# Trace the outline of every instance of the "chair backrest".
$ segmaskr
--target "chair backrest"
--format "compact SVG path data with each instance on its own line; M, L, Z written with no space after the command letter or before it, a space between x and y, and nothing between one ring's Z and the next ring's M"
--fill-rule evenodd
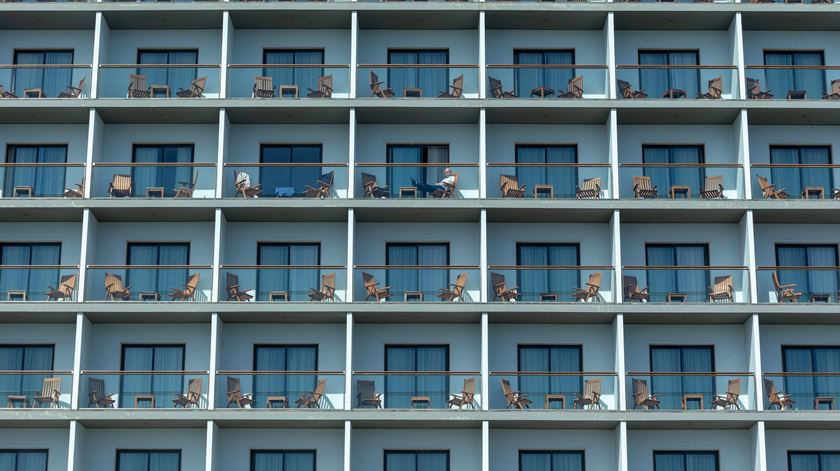
M647 176L632 176L634 187L637 187L642 190L652 190L651 177Z
M381 93L378 75L372 70L369 71L371 93L374 94Z
M363 189L364 188L367 190L371 190L376 187L376 176L363 172L361 175Z
M728 293L733 291L732 279L732 275L726 275L724 276L719 276L715 277L714 281L714 285L713 289L714 293Z
M327 379L321 379L316 386L315 391L312 393L311 398L312 402L318 402L323 395L325 390Z
M449 185L451 185L451 189L453 189L457 188L459 177L459 173L457 172L455 172L452 174L453 178L452 183Z
M109 273L105 273L105 279L106 291L110 293L124 291L124 286L121 277L117 275Z
M362 401L374 399L375 397L375 382L372 380L357 380L357 395L360 402Z
M633 379L633 389L634 403L638 405L643 403L649 398L647 381L638 379Z
M370 274L366 272L362 272L363 283L368 294L372 294L375 293L377 283L374 277Z
M495 272L491 272L491 283L493 287L496 294L498 294L505 291L506 287L506 283L504 275Z
M757 175L757 180L761 189L765 194L766 195L768 191L770 191L772 186L766 178L766 177L759 175Z
M752 97L758 95L760 92L760 83L758 79L746 77L746 86L748 97Z
M584 398L593 398L596 394L600 395L601 391L601 379L592 379L584 381Z
M330 291L334 291L336 287L336 272L326 274L322 275L322 292Z
M206 75L203 77L199 77L195 79L191 82L190 91L192 95L197 97L202 95L206 85L207 79Z
M704 183L704 191L714 191L718 190L722 187L723 179L723 175L717 175L713 176L706 176Z
M147 76L140 74L130 74L130 79L129 90L139 90L144 91L148 89L147 82Z
M569 80L568 85L568 90L574 97L581 98L583 95L583 76L577 76Z
M720 98L722 95L722 77L720 76L709 80L708 85L708 94L715 98Z
M778 277L778 273L774 270L771 274L773 284L776 291L778 293L782 291L782 286Z
M195 378L189 380L188 387L188 397L192 399L196 397L196 401L201 395L202 389L202 378Z
M330 74L325 76L320 77L318 81L318 89L320 93L327 97L331 96L333 88L333 76L334 75Z
M131 188L131 175L115 174L113 177L112 185L114 189L121 191L129 191Z
M326 186L332 186L334 181L334 171L330 171L330 172L323 174L319 177L319 184Z
M831 81L831 93L840 95L840 79L836 79Z
M464 80L464 75L462 74L454 78L452 87L453 89L452 96L461 97L463 92Z
M630 83L621 79L617 79L617 85L619 90L624 98L632 98L632 89Z
M60 395L61 384L62 378L44 378L43 382L42 389L41 397L51 397L55 396Z
M273 78L270 76L256 76L255 79L255 90L261 90L268 91L273 89Z
M518 178L516 176L508 175L500 175L500 188L502 195L506 195L509 190L515 191L519 190Z
M105 391L105 383L104 379L100 378L94 378L90 377L89 382L88 389L90 398L94 400L100 400L106 396Z
M475 384L475 378L468 378L464 380L463 391L464 395L474 396L476 387Z
M71 295L75 288L76 282L76 277L75 273L70 275L66 275L61 278L59 288L58 286L58 291L67 296Z
M246 172L235 170L233 171L234 178L234 185L237 190L241 190L242 188L247 189L251 187L250 182L250 175Z
M728 381L727 394L736 396L740 395L741 383L740 378L736 378Z
M227 376L227 394L236 397L241 397L241 383L240 378L237 377Z
M73 91L73 96L75 97L79 97L84 91L84 89L86 77L82 77L79 82L78 89Z
M464 290L467 282L468 276L467 272L463 272L458 275L454 284L453 294L459 297L462 296Z
M200 279L200 273L196 273L189 276L185 284L185 292L191 295L194 294L198 286Z
M771 400L777 398L778 394L776 390L774 382L770 380L765 379L764 382L764 386L766 393Z
M597 291L600 287L602 276L601 272L595 272L591 274L590 273L589 278L587 284L588 285L593 288Z
M624 292L625 298L633 294L638 292L638 279L634 276L623 276L623 280Z
M200 170L196 169L193 175L193 178L190 187L190 189L194 190L196 188L198 175L199 171Z
M600 177L592 177L594 178L584 179L581 187L582 190L594 191L599 189L601 181Z
M495 98L502 98L503 94L503 90L502 83L499 79L492 77L488 76L491 91L491 95Z
M510 383L510 381L506 379L501 379L501 383L504 395L509 398L513 395L513 392Z

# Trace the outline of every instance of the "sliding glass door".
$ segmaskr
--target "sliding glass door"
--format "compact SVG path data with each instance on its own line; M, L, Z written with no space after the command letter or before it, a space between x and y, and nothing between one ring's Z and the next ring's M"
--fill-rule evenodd
M403 96L405 88L417 88L422 90L422 96L436 97L443 92L448 91L449 83L449 69L444 67L433 68L417 67L401 67L397 68L388 68L388 86L399 96ZM449 63L449 50L388 50L388 63L397 65L410 64L422 65L427 64L437 64L444 65Z
M1 345L0 350L0 371L53 371L54 353L55 347L51 345ZM0 378L0 404L6 405L8 395L25 395L29 404L33 404L33 397L41 393L42 384L44 379L51 376L47 374L2 374Z
M181 65L198 64L198 50L138 50L138 64L148 64L152 67L138 67L137 73L147 76L148 85L167 85L170 90L170 96L174 96L179 89L189 90L192 81L197 78L197 69L193 67L153 67L155 65Z
M580 373L582 369L582 347L577 345L567 346L527 346L519 345L518 350L518 371L525 373ZM568 398L573 398L582 391L582 376L521 375L519 379L519 391L526 395L536 405L543 403L546 394L561 394Z
M576 145L516 145L516 163L529 165L516 167L516 174L520 185L524 185L533 191L534 185L549 185L553 187L554 196L558 198L574 198L576 187L578 183L578 168L572 165L566 166L541 166L547 164L576 164L578 160Z
M46 295L49 286L58 286L60 273L58 268L30 269L24 268L6 269L0 269L0 299L7 300L9 291L26 292L27 299L41 301L46 299ZM0 247L0 265L27 266L56 266L60 264L61 258L61 243L2 243Z
M514 87L516 95L520 97L528 97L531 91L539 87L551 88L556 93L568 90L568 81L575 76L575 70L571 68L549 68L541 67L527 68L527 65L575 65L575 50L514 50L514 64L524 67L514 69Z
M72 84L73 68L50 67L48 68L22 68L13 70L12 81L12 88L18 97L24 97L24 89L40 89L46 97L55 98ZM74 50L15 50L14 55L14 65L42 65L73 64L74 58Z
M285 194L285 189L292 188L295 196L303 196L307 186L318 187L317 182L322 170L319 165L293 167L271 166L260 167L259 180L266 195L274 195ZM322 162L322 145L317 144L313 145L262 145L260 149L260 162L264 164L318 164Z
M184 392L183 374L153 374L157 371L180 372L184 370L185 345L123 345L121 370L128 372L133 371L141 371L147 373L139 374L123 374L121 380L119 402L119 407L124 408L134 407L134 400L137 395L154 395L156 407L169 407L173 398Z
M169 266L184 266L189 265L189 243L128 243L127 266L135 265L152 266L156 265ZM157 293L158 299L162 299L171 289L183 287L188 275L188 267L163 269L159 268L131 268L127 269L126 285L133 287L133 291L140 293L144 292Z
M449 287L449 270L441 267L449 266L449 243L387 243L386 248L386 265L396 267L387 270L386 283L397 296L401 296L408 291L422 292L424 300L432 300L441 288ZM407 267L421 267L429 266L434 268L404 268Z
M779 98L784 98L789 91L805 91L809 99L820 99L825 93L825 71L819 68L824 65L824 56L822 51L764 51L765 66L805 66L806 68L781 68L766 69L767 89L772 91ZM815 68L807 68L807 66L812 66Z
M62 166L50 166L38 167L37 164L64 164L67 160L67 145L7 145L7 151L6 162L12 164L33 164L33 166L14 166L5 168L4 197L13 197L15 187L24 186L32 188L32 196L41 197L57 197L62 195L65 189L65 178L66 168Z
M257 270L257 301L269 301L271 292L286 292L289 301L303 301L308 300L308 291L319 287L319 270L312 268L305 269L266 268ZM287 265L316 266L320 265L320 243L258 243L258 252L257 261L258 265Z
M525 301L540 301L542 293L553 293L564 296L572 292L574 288L580 286L580 271L576 269L549 269L544 267L557 266L579 266L579 244L529 243L517 243L517 266L522 267L517 272L517 285L520 289L520 300Z
M297 68L291 67L268 67L263 70L263 75L272 77L272 82L274 86L285 85L297 85L299 95L303 95L308 88L317 89L318 80L323 74L323 69L314 67L301 67ZM324 49L301 49L297 50L289 49L278 50L274 49L264 49L263 54L263 63L267 65L276 64L290 65L295 64L324 64Z
M840 273L837 269L808 269L808 267L838 267L838 253L836 245L822 245L776 244L776 251L777 267L800 267L789 269L780 268L778 271L780 282L784 284L796 284L795 290L803 293L803 298L808 299L815 294L832 296L838 292L838 277Z
M645 90L649 96L656 98L662 97L668 89L677 89L685 91L687 98L695 98L700 91L700 70L696 68L684 68L680 67L672 68L667 66L699 65L699 52L695 50L681 51L669 51L665 50L647 51L639 50L639 65L658 65L667 67L655 68L640 68L640 88Z
M390 188L392 197L398 197L400 187L414 186L411 180L432 185L439 183L443 178L444 166L423 166L423 164L444 164L449 162L449 145L387 145L387 163L399 165L388 167L387 182ZM425 192L420 194L425 197Z
M685 394L699 394L703 395L704 406L710 406L712 398L715 393L714 380L713 375L697 375L679 376L679 373L714 373L714 360L713 347L707 346L650 346L650 354L651 372L658 373L677 373L677 375L654 375L651 379L651 391L661 402L661 409L677 410L682 408L682 400Z
M310 372L317 371L318 357L318 345L254 345L254 371L297 371ZM261 406L267 403L268 396L285 396L288 402L292 403L304 394L314 391L318 380L317 374L276 374L272 375L255 375L253 397L256 404Z
M821 373L840 373L840 347L818 347L800 346L792 347L783 346L782 350L784 371L788 373L814 373L814 376L785 376L785 385L783 390L790 395L800 408L808 409L813 404L816 397L834 397L840 394L840 377L819 375Z
M658 194L660 198L668 197L670 189L673 185L689 186L691 192L695 192L704 187L705 169L698 164L704 164L704 149L702 145L643 145L643 163L648 164L664 164L695 165L699 166L649 167L644 167L644 175L650 177L653 184L657 186Z
M670 244L646 244L646 251L647 265L651 267L676 267L660 269L651 268L647 270L647 280L652 301L664 301L668 293L678 293L685 294L687 302L704 302L707 298L710 275L708 270L701 268L708 265L708 245ZM698 269L687 269L683 267L702 267Z
M826 167L776 167L771 168L772 183L778 188L783 188L794 197L801 195L804 187L821 187L825 193L831 192L835 187L832 174L833 169L827 167L831 163L831 148L827 146L770 146L770 164L819 165L826 165Z
M182 186L188 186L192 184L194 168L186 166L141 166L133 167L131 172L133 185L132 196L137 197L145 196L147 188L156 187L162 188L167 196L174 196L175 188ZM139 145L135 144L133 150L133 163L141 163L191 164L194 160L194 144L174 145Z
M446 408L449 391L449 377L444 374L386 374L385 379L385 408L409 409L411 405L411 396L427 396L431 399L430 407L438 409ZM385 370L389 372L445 372L449 370L449 346L397 346L385 345Z

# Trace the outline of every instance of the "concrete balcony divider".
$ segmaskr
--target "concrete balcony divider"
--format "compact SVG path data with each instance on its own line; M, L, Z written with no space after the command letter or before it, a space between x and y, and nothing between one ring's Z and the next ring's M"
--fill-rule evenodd
M78 278L79 268L75 265L0 265L0 302L14 302L77 301Z
M215 198L216 164L209 162L94 162L92 175L93 181L91 196L96 198L109 197L154 198Z
M184 409L208 409L207 395L209 375L207 371L98 371L88 370L81 372L81 377L79 407L85 409L170 409L183 406Z
M682 410L731 411L756 410L754 376L750 373L700 372L693 373L659 372L635 372L626 374L627 410Z
M509 300L519 302L558 303L588 302L593 303L612 303L616 302L613 286L613 266L568 266L558 265L534 266L520 265L513 266L495 265L489 267L488 301L493 302L504 302Z
M494 162L487 165L487 178L488 198L513 198L602 199L610 199L614 197L611 190L610 164L606 163L498 163ZM515 183L510 182L514 179Z
M352 402L352 409L390 409L413 410L426 409L449 410L480 410L482 398L480 372L438 371L383 371L375 372L359 371L353 373ZM449 402L457 397L456 403ZM465 399L463 392L469 393Z
M608 65L592 64L487 64L487 98L506 99L512 98L525 99L595 98L608 99Z
M654 199L642 191L637 191L634 177L649 176L651 185L657 190L655 198L682 199L702 199L707 200L716 199L739 200L745 199L743 172L743 166L736 163L717 163L695 164L669 163L621 163L619 169L620 197L628 199Z
M749 278L747 268L742 266L654 266L624 266L622 271L623 279L623 294L625 302L639 301L653 303L749 303Z
M158 99L169 98L220 98L220 65L214 64L104 64L99 68L98 98Z
M222 265L219 290L219 301L287 302L343 302L346 298L346 270L344 265Z
M617 99L664 99L668 100L689 99L739 99L738 87L739 79L737 67L728 65L660 65L650 64L644 65L622 64L617 66Z
M30 408L39 409L52 408L69 409L71 405L71 396L73 376L71 371L5 370L0 372L0 407L7 408Z
M616 373L596 372L491 372L490 377L490 410L502 410L506 409L521 410L618 410L618 383Z
M356 96L360 98L384 99L479 98L479 65L441 64L358 64L357 69L357 87Z
M350 65L320 64L236 64L228 66L228 98L283 99L299 99L314 98L318 99L341 98L349 98L350 84Z
M283 163L229 162L224 164L224 172L222 180L223 189L222 194L224 198L246 197L251 198L348 198L348 164L340 162L332 163L319 162L305 163Z
M355 265L355 278L354 302L397 302L414 303L467 302L471 303L480 301L480 279L478 266L436 265L389 265L385 266L363 265Z
M211 299L212 281L212 268L208 266L178 265L88 265L87 271L86 301L141 302L205 302Z
M331 410L344 408L344 373L327 371L217 371L216 408L261 409L281 409L302 408Z
M90 98L91 65L77 64L1 64L0 69L0 98L43 99L67 99Z

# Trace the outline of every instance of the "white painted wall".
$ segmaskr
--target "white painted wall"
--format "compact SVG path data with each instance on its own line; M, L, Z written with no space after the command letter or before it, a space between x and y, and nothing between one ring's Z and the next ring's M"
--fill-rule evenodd
M782 346L837 346L840 342L840 326L832 325L796 325L794 329L789 325L777 325L763 324L760 329L761 341L761 355L762 369L764 373L775 373L784 371L782 363Z
M117 450L181 450L181 471L205 471L206 426L201 428L133 429L96 429L90 428L86 430L84 453L84 464L83 469L116 469L116 462Z
M840 451L840 432L833 430L766 430L767 471L788 471L788 451L827 451L836 452Z
M69 441L69 429L49 428L1 428L0 433L0 449L19 449L24 450L28 449L39 450L48 449L47 471L65 471L69 469L67 462Z
M265 429L261 430L224 428L220 430L219 444L215 454L218 458L216 469L225 470L242 470L249 469L251 450L316 450L316 463L315 468L319 470L341 470L343 466L343 452L344 438L343 429Z
M476 469L476 464L481 462L481 429L423 429L419 430L389 429L354 429L352 437L352 453L351 470L377 470L384 469L384 450L450 450L450 470L471 470Z
M660 450L665 451L672 450L719 451L720 470L743 470L752 469L752 453L750 447L750 430L681 430L628 430L628 469L635 471L653 471L653 450Z
M586 469L605 471L617 469L615 447L616 449L615 431L609 430L521 430L490 429L490 471L509 471L519 469L519 451L536 450L543 451L547 450L558 451L566 450L573 451L585 450L584 460Z

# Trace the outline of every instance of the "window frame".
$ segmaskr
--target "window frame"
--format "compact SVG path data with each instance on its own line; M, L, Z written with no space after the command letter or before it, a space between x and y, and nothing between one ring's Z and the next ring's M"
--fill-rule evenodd
M255 471L255 467L256 455L260 453L281 453L285 455L287 453L310 453L313 458L313 464L312 471L317 471L317 449L283 449L279 450L275 449L251 449L249 457L250 467L250 471Z
M824 455L840 455L840 450L824 450L826 451L818 450L787 450L786 458L787 460L787 466L789 471L796 471L793 470L791 457L794 455L815 455L818 457L818 467L821 469L818 471L823 471L821 462L819 459Z
M120 463L121 453L144 453L148 455L152 453L177 453L178 457L178 471L181 471L182 467L182 460L183 458L182 449L118 449L116 451L116 460L115 471L120 471ZM151 464L149 464L148 471L151 471Z
M6 448L0 448L0 453L15 453L15 463L13 471L17 471L18 467L19 453L42 453L46 455L45 466L44 471L50 470L49 463L49 449L44 449L38 448L34 449L18 448L4 449Z
M697 455L715 455L715 467L714 471L720 471L720 461L719 450L653 450L653 471L668 471L666 470L656 470L656 455L674 455L678 454L683 456L683 469L685 469L685 460L688 455L696 454Z
M417 455L426 454L445 454L446 458L446 471L450 471L451 467L451 450L447 449L443 450L383 450L383 471L389 471L387 465L388 461L387 459L389 454L401 454L408 455L410 454L415 456L415 463ZM404 471L402 470L389 470L392 471Z
M22 144L6 143L5 163L17 163L17 149L36 149L36 155L40 157L42 149L64 149L64 164L68 164L69 148L68 144ZM4 175L3 188L4 198L15 197L13 185L5 185L10 176L8 169ZM42 167L37 167L37 165L45 162L36 161L31 164L35 166L36 178L37 179ZM61 167L64 176L62 183L66 183L67 177L67 167ZM33 196L37 196L38 188L33 188ZM59 193L63 192L66 185L62 185L62 188L59 188ZM14 172L10 175L14 178ZM14 156L14 162L12 160Z
M575 454L581 456L581 466L580 471L586 471L586 463L585 454L586 450L522 450L521 448L518 452L518 467L519 471L522 471L523 465L522 460L524 455L536 455L547 454L552 455L556 453L569 454ZM552 468L553 466L553 455L551 461Z

